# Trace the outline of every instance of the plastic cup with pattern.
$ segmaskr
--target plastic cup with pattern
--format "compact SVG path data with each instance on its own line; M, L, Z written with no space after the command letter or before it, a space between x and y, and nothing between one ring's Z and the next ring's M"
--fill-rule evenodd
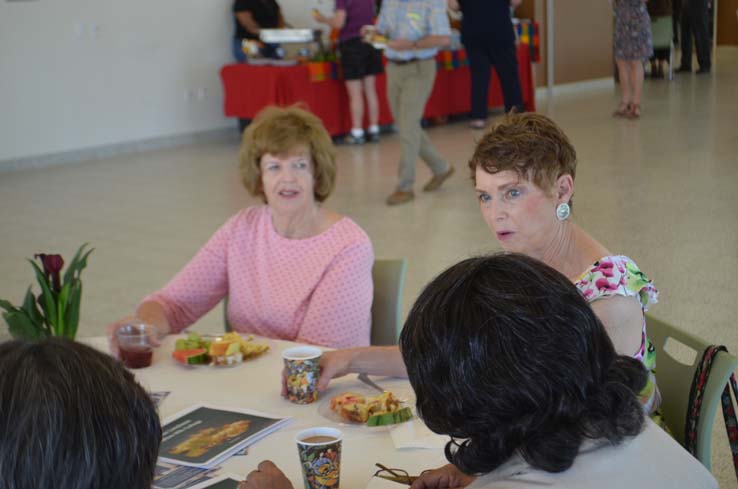
M298 433L296 437L299 458L302 469L305 489L323 489L327 488L338 489L339 485L342 438L342 432L338 429L326 427L318 427L304 430Z
M322 352L319 348L310 346L300 346L284 350L282 354L286 371L287 398L292 402L299 404L308 404L316 401L318 395L317 386L317 382L319 374L319 365Z

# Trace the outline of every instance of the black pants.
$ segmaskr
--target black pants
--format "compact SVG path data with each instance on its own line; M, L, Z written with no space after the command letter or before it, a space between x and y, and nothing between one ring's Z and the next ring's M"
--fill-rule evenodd
M710 50L710 38L708 30L708 8L705 0L685 0L681 14L681 67L687 68L691 68L692 62L692 35L694 35L694 44L696 45L697 57L700 69L707 70L711 69Z
M491 67L494 66L501 83L506 113L514 108L521 112L525 110L523 103L515 45L514 40L502 41L486 36L468 36L463 40L470 66L471 76L471 111L470 115L472 119L486 119L488 111L488 93L491 74Z

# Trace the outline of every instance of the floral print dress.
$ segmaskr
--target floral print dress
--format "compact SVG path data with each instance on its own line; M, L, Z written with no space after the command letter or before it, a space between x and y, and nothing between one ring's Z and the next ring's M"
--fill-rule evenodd
M658 301L658 292L648 277L642 273L634 261L626 256L604 256L592 265L588 270L579 277L575 284L580 292L585 298L590 303L602 298L614 296L636 297L639 301L644 314L650 306ZM653 373L656 365L655 356L655 349L647 337L645 314L643 318L641 345L633 358L641 361L650 373L649 382L639 395L639 399L648 413L653 413L660 403L660 395L656 386L655 378Z
M637 60L646 61L653 55L653 49L651 27L651 22L645 0L613 0L613 5L615 18L614 35L614 50L616 59L633 61Z

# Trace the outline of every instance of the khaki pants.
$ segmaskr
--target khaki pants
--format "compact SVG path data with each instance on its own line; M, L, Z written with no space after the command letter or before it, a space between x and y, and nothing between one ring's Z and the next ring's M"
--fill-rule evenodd
M432 59L400 65L388 62L386 67L387 79L387 97L396 124L398 129L402 147L399 169L399 177L398 190L409 191L413 189L415 178L415 167L418 156L428 165L434 175L442 175L451 168L431 143L421 126L421 120L426 102L432 90L436 73L436 60Z

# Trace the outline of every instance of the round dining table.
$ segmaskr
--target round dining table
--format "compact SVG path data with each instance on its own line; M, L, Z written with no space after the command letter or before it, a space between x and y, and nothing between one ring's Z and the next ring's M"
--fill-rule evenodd
M380 463L388 467L406 470L411 475L417 475L423 470L440 466L447 463L436 439L433 447L419 448L422 443L406 448L396 448L389 427L371 428L364 425L347 424L326 413L330 398L347 391L373 392L353 374L332 380L328 389L320 394L317 402L304 405L294 404L281 396L282 351L299 343L255 337L254 342L267 343L270 347L268 351L233 367L197 366L183 366L171 357L176 339L184 336L170 335L155 349L151 366L144 368L131 370L140 384L149 392L169 391L159 406L159 413L162 420L197 404L226 408L248 409L276 416L293 418L290 423L249 446L246 455L233 456L221 463L221 471L245 476L263 460L271 460L283 471L297 489L303 486L295 439L296 434L303 429L324 426L339 428L343 434L340 480L341 487L363 489L368 485L377 469L374 463ZM414 398L409 382L405 379L382 377L371 378L383 388L395 392L414 407ZM95 337L80 340L102 351L109 352L108 338ZM409 422L426 429L417 418Z

